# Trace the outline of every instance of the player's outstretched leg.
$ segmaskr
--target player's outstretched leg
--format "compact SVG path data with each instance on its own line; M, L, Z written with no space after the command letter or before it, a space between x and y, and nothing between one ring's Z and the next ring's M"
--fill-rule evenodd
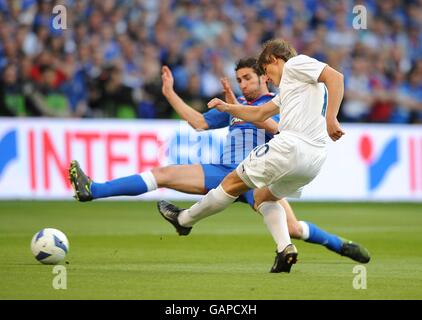
M74 191L74 196L78 201L82 202L91 201L93 198L92 194L91 189L92 180L84 173L80 167L78 162L75 160L73 160L70 165L69 172L69 179L71 184Z
M297 259L298 253L296 248L293 244L289 244L282 252L277 252L276 250L276 254L275 261L270 271L272 273L276 273L285 272L289 273L293 264L297 263Z
M160 187L164 187L187 193L204 194L204 176L202 166L197 164L191 165L173 165L165 167L158 167L151 170L140 173L114 179L101 183L89 180L89 188L83 187L81 183L76 183L76 176L81 177L85 176L77 161L72 161L69 171L71 183L75 185L75 193L80 191L80 188L84 188L91 194L84 200L82 196L75 196L79 201L86 201L103 198L119 196L138 196L155 190Z
M96 199L117 196L133 196L140 195L147 192L153 191L157 189L157 182L152 172L150 171L145 172L115 179L102 183L98 183L92 180L85 174L76 160L73 160L70 165L69 172L69 179L74 190L74 197L79 201L84 202Z
M178 234L182 236L185 236L189 234L192 228L193 227L185 227L179 224L178 219L180 213L184 209L180 209L176 206L166 201L160 201L158 202L157 203L157 207L159 211L163 218L172 224L175 228Z
M361 245L357 243L330 233L309 222L300 221L299 223L302 228L302 234L301 239L307 242L311 243L320 244L324 246L331 251L335 252L340 255L348 257L353 260L362 263L368 263L370 260L370 255L367 249Z

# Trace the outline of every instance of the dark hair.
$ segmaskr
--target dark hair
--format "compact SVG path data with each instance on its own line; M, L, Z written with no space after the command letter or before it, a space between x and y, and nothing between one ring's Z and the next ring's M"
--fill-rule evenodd
M55 69L51 66L46 64L42 64L39 68L40 73L43 74L47 73L48 72L53 71L54 73Z
M259 69L263 72L263 67L271 63L273 58L285 60L283 61L287 62L291 58L298 55L296 51L291 44L286 41L282 39L273 39L275 40L270 40L265 43L263 47L263 50L259 56L257 64Z
M246 68L250 68L254 70L255 73L259 76L263 75L263 74L257 64L257 59L254 57L247 57L249 58L244 58L239 60L236 65L235 67L235 71L237 71L240 69Z

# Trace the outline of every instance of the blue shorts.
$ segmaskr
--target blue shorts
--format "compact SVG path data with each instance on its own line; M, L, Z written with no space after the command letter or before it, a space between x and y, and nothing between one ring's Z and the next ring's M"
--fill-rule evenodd
M210 164L201 164L204 174L204 185L207 192L212 189L215 189L229 173L236 169L237 165ZM254 198L253 194L254 190L252 189L245 193L240 196L237 201L250 204L253 208L254 204Z

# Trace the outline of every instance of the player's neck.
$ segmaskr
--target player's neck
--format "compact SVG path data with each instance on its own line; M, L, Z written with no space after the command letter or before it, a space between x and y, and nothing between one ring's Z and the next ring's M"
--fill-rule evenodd
M267 90L262 90L264 91L258 92L260 93L256 95L255 98L246 99L247 103L252 103L264 96L268 95L269 94L271 93Z

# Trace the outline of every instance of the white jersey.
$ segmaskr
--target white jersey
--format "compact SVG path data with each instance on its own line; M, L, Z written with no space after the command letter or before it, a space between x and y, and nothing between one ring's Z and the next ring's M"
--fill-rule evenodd
M326 128L325 114L327 102L327 91L324 83L318 83L318 79L326 64L308 56L304 55L298 55L288 60L285 64L279 88L280 92L272 101L280 108L280 116L279 129L280 133L287 132L297 135L310 142L320 145L325 145L328 139L328 134Z

